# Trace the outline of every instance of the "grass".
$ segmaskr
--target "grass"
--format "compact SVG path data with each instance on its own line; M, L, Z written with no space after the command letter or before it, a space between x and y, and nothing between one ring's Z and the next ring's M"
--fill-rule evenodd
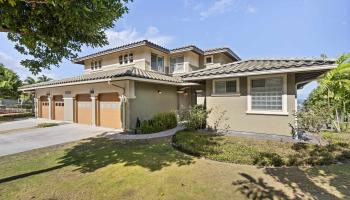
M173 149L169 140L164 139L150 142L127 142L123 143L100 138L94 138L75 143L70 143L3 157L0 160L0 199L16 200L29 199L68 199L72 200L129 199L254 199L332 199L350 197L349 186L350 173L348 164L309 168L259 168L252 166L223 163L204 159L200 159L184 154Z
M36 126L39 128L43 128L57 126L60 124L58 123L41 123Z
M0 123L5 122L13 121L19 118L31 117L34 115L31 113L24 113L22 114L18 114L10 115L0 116Z
M339 162L347 162L350 158L350 134L328 134L326 138L332 142L330 145L322 146L307 144L272 141L255 140L251 138L236 137L232 136L217 135L210 133L203 133L187 131L183 131L176 134L174 138L174 143L183 151L196 156L206 157L213 160L232 163L265 166L290 166L313 165L324 165L333 164ZM347 139L348 142L342 142Z

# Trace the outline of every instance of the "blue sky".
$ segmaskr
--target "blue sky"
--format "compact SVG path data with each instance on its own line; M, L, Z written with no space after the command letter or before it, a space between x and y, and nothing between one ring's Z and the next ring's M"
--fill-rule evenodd
M108 48L142 39L147 39L169 48L173 48L190 44L194 44L201 48L210 48L220 46L228 46L243 59L252 58L318 57L322 52L330 57L335 57L344 52L350 52L350 1L346 0L233 0L207 0L203 1L189 0L158 1L154 0L135 0L129 6L130 12L117 21L114 28L106 31L111 45L98 49L84 48L78 55L84 55ZM28 71L18 64L23 57L13 48L13 44L8 41L5 33L0 33L0 61L23 77L30 75ZM44 71L43 73L56 79L82 74L82 66L73 64L69 61L64 61L59 68L54 68L49 71ZM302 99L316 86L314 82L298 92Z

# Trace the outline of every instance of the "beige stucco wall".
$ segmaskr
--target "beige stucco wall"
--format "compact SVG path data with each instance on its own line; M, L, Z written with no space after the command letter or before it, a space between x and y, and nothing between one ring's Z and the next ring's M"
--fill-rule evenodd
M239 78L240 84L240 95L232 96L211 96L212 90L212 80L207 80L206 85L206 98L207 108L213 110L208 119L208 125L214 128L215 123L219 122L218 129L225 129L237 131L241 131L261 133L290 135L290 129L288 123L294 123L295 103L295 78L294 74L288 74L287 79L287 110L288 114L287 116L281 115L275 115L247 114L247 78L243 77Z
M223 53L215 53L217 54L213 54L213 63L211 64L206 64L205 68L211 68L216 67L222 64L226 64L228 63L235 62L232 59L225 54Z
M136 127L137 116L142 121L152 118L154 114L161 112L175 111L177 108L177 90L176 86L157 84L148 83L144 82L140 82L136 81L135 84L135 96L137 97L133 99L129 99L128 103L129 107L130 121L130 126L132 129ZM161 91L161 94L158 94L158 90Z
M98 57L84 61L84 67L85 73L90 73L91 61L100 60L102 60L102 69L100 70L107 70L114 69L119 67L123 67L132 66L142 69L145 69L146 65L146 60L145 58L149 48L145 47L137 47L139 48L135 48L106 55ZM133 53L133 63L124 64L120 65L119 62L119 57L120 55L124 56L126 54L131 54L129 53Z

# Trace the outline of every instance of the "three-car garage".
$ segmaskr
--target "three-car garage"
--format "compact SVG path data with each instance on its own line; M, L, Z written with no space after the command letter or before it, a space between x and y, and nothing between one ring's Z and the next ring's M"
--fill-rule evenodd
M63 95L54 95L51 97L51 104L48 96L41 96L39 106L39 116L43 118L64 121L65 119L65 112L72 112L73 118L73 122L81 124L93 125L118 129L122 128L121 115L121 103L118 92L114 92L110 93L101 93L97 95L92 97L91 94L76 94L73 103L72 110L65 109L65 103Z

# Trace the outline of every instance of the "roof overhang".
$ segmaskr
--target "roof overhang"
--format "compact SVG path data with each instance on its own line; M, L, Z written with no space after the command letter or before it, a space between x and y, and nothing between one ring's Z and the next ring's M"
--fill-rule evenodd
M327 71L336 68L336 65L315 65L317 66L300 67L296 68L280 69L273 70L257 71L240 72L225 74L209 75L205 76L193 77L186 77L182 79L185 81L192 81L203 80L219 78L241 77L244 76L253 76L270 74L289 73L305 72L314 71Z
M48 85L19 89L20 91L27 92L33 91L38 89L51 88L62 87L67 86L71 86L87 84L99 83L104 82L117 81L132 80L136 81L153 83L160 84L168 85L181 86L190 86L199 85L198 83L184 82L174 82L159 80L155 80L151 79L141 78L129 76L123 76L125 77L110 78L97 80L93 80L76 82L65 83L53 85Z

